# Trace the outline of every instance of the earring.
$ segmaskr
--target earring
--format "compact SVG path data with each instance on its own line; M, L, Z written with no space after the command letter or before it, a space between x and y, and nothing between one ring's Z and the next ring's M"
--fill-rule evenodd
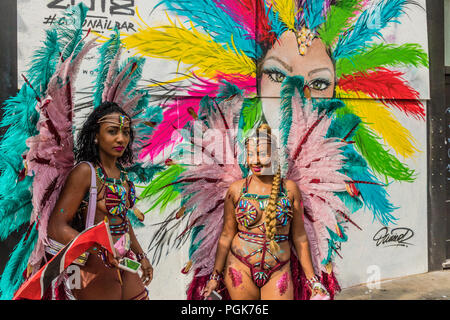
M98 141L96 137L94 140L95 145L96 144L98 144Z

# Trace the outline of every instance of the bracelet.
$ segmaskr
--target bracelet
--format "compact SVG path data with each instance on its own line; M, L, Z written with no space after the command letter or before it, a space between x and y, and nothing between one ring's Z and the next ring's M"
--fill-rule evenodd
M213 280L218 281L222 278L221 274L216 270L210 275L209 280Z
M312 289L314 284L316 283L320 283L320 281L316 275L313 275L315 276L310 279L307 279L307 282L310 288L311 289Z
M148 258L147 257L146 253L143 252L141 253L136 254L137 261L139 262L143 260L144 258Z

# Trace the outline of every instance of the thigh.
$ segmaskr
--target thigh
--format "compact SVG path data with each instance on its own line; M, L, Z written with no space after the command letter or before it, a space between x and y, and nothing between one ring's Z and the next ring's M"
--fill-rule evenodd
M258 287L254 284L250 274L250 270L245 264L240 261L233 255L229 253L224 271L224 282L232 300L259 300L260 296L260 291Z
M110 269L105 266L100 258L95 255L91 254L85 266L80 268L81 288L72 290L74 297L79 300L120 300L122 297L122 290L117 271L119 269Z
M122 273L123 284L122 291L122 300L132 300L137 299L139 300L146 297L146 289L138 273L134 273L126 271Z
M294 291L292 277L290 267L290 262L283 266L283 267L272 274L269 280L261 289L261 300L293 300L294 296Z

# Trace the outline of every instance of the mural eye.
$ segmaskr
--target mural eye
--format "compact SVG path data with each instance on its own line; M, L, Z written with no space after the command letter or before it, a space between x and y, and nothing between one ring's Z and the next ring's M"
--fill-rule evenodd
M268 75L269 79L274 82L279 83L283 82L283 81L286 77L286 75L280 71L271 69L269 69L264 71L264 73Z
M331 82L327 79L315 79L309 83L309 87L313 89L313 90L322 91L327 89L331 84Z

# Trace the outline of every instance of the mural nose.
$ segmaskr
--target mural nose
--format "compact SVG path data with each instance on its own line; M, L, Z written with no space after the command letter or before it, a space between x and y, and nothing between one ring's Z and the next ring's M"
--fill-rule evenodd
M304 85L303 92L306 99L310 99L311 97L311 90L308 85Z

